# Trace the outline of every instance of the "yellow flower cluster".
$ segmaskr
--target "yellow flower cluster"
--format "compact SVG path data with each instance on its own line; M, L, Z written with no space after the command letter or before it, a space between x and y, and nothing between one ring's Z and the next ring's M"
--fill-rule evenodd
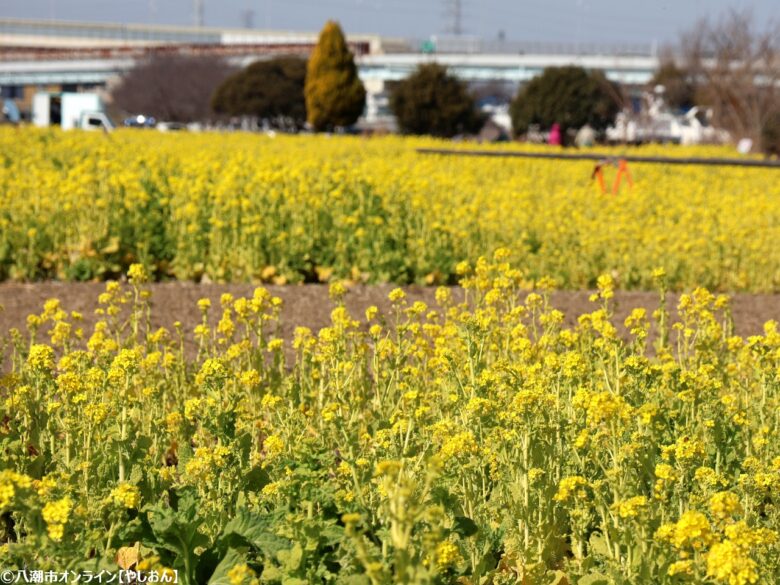
M230 449L224 446L216 446L212 448L206 447L200 447L196 448L194 455L185 465L185 472L188 477L187 481L194 482L206 482L216 479L231 453Z
M140 503L140 492L137 486L126 483L122 483L111 491L111 498L114 504L121 507L129 509L137 509Z
M637 517L648 504L648 498L644 496L636 496L624 501L618 502L614 506L616 509L620 518L630 518Z
M72 507L72 500L67 496L59 500L47 503L42 510L42 516L46 524L49 537L55 541L59 541L63 538L64 532L64 527L68 520Z
M228 571L228 577L230 585L258 585L259 581L254 573L255 572L244 563L242 564L238 564Z
M745 585L756 583L759 578L756 562L748 555L747 551L730 540L715 544L707 555L707 571L709 576L729 585Z
M285 445L283 439L277 435L270 435L264 440L263 445L265 452L266 463L278 457L284 450Z
M18 490L24 490L29 489L32 485L32 479L25 475L7 469L0 472L0 511L6 511L14 502L14 498Z
M571 476L562 479L558 486L558 490L554 497L555 500L560 501L564 501L572 497L584 498L586 495L584 488L587 487L588 483L586 479L580 476Z
M52 348L46 345L39 344L35 344L31 346L28 354L27 363L30 368L43 371L47 371L53 369L54 365L54 352Z
M437 565L441 568L445 568L458 563L461 559L460 551L455 543L448 541L444 541L437 546L435 553Z
M682 515L676 524L668 524L662 525L658 530L657 535L658 539L667 540L675 547L680 550L689 549L700 550L706 548L712 542L714 538L710 524L707 518L703 513L695 511L688 511Z
M712 516L718 520L723 521L731 518L735 515L742 513L743 509L737 495L731 492L718 492L711 497L709 503Z

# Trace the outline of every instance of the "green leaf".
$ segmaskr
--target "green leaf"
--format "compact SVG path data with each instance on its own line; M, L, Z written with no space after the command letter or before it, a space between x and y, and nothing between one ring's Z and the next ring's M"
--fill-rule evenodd
M270 557L276 557L278 552L290 548L290 541L275 534L270 530L277 520L274 516L265 516L242 509L224 527L220 541L224 540L229 543L232 537L238 536L257 549L264 555Z
M228 573L238 564L246 563L246 554L235 549L231 548L223 558L208 581L208 585L230 585L231 583Z
M364 574L357 574L355 575L351 575L340 577L336 580L337 585L370 585L371 582L368 576Z
M270 477L266 470L256 467L244 475L244 484L249 491L258 492L270 482Z
M43 477L44 472L45 468L45 459L43 455L39 455L28 463L27 474L34 478L39 478Z
M251 539L252 535L268 531L274 523L270 517L250 512L243 508L236 511L236 515L224 526L222 533L224 535L235 533L243 536L248 539Z
M150 527L154 534L153 542L145 543L156 549L164 549L174 554L174 563L173 568L183 571L182 578L182 583L189 585L195 583L194 574L197 567L197 558L194 552L196 548L209 546L209 538L198 530L204 520L198 516L198 500L196 495L187 490L176 499L176 493L172 492L172 499L177 501L175 510L161 504L150 508L147 516Z
M322 529L321 537L323 538L326 545L330 546L340 543L344 536L344 529L342 526L335 524L329 524Z
M601 556L608 557L610 556L610 551L608 546L603 536L599 533L593 533L589 540L589 545L593 552Z
M116 533L117 542L126 543L140 541L148 544L154 541L154 534L149 524L146 520L145 514L121 524Z
M643 566L646 562L646 558L643 554L642 548L639 544L632 546L632 568L638 569Z
M550 585L568 585L569 581L567 575L563 571L557 570L553 573L554 578L553 581L548 584Z
M303 556L303 549L299 543L295 543L291 550L282 550L277 553L277 557L287 572L294 572L300 567Z
M282 577L282 573L277 566L270 564L265 564L261 577L261 581L265 583L270 582L279 581Z
M454 519L453 531L462 537L467 538L477 533L479 529L477 524L470 518L463 516L459 516Z
M144 471L142 467L138 465L132 466L132 468L128 482L135 485L138 485L142 483L144 478Z
M578 585L609 585L609 581L608 577L600 573L593 573L583 577L578 581Z
M271 556L275 555L289 545L289 541L283 538L267 532L263 533L253 537L250 541L253 545L266 555Z

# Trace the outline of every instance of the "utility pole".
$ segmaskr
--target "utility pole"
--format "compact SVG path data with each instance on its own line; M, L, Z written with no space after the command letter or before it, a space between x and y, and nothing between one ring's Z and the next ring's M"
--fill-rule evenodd
M254 10L248 9L241 12L241 19L243 28L248 29L254 29L254 18L255 14Z
M445 12L446 24L444 32L455 36L459 36L463 34L463 28L462 24L463 16L463 4L462 0L444 0L445 6Z
M195 25L196 27L201 28L204 26L204 0L194 0L194 16L193 14Z

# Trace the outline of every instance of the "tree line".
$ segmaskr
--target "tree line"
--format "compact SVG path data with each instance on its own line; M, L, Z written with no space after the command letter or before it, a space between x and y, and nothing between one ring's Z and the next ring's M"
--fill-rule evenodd
M174 122L214 117L251 117L281 130L298 131L307 125L319 132L353 125L364 111L367 94L358 77L355 62L339 24L330 21L325 26L309 59L287 56L256 62L238 71L212 59L171 57L154 60L133 70L114 92L116 106L126 111L147 113ZM738 137L749 137L766 150L780 150L780 35L775 27L757 32L748 13L733 12L718 21L704 21L684 36L676 54L666 53L650 85L663 84L668 105L684 110L697 104L713 108L716 122ZM524 135L532 126L547 130L555 123L565 130L590 125L596 132L609 126L628 101L621 87L607 79L601 72L574 67L551 67L524 85L511 102L510 114L515 135ZM477 133L486 120L478 110L476 97L465 83L434 62L420 65L410 76L390 87L390 108L402 133L446 137Z

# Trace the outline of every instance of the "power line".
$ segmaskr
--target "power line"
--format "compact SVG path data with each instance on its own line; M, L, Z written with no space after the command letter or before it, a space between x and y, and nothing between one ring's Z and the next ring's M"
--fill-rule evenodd
M254 29L254 21L255 13L253 9L247 9L241 12L241 19L242 27L246 29Z
M354 0L328 0L328 2L323 2L323 0L286 0L286 4L293 4L315 8L326 11L328 10L330 6L337 7L339 11L356 13L362 15L390 13L397 14L408 14L416 16L429 12L432 14L436 13L435 9L427 4L420 6L419 0L394 0L392 5L384 3L382 0L375 0L372 2L358 2Z

